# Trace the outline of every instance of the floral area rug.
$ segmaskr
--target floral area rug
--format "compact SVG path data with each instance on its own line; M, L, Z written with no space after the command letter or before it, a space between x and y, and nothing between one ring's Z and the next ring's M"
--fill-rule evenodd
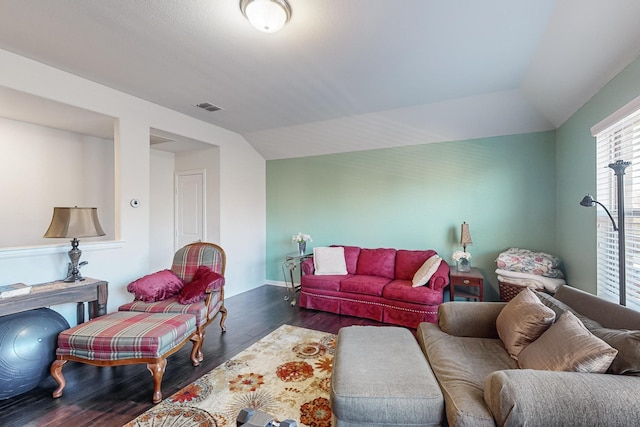
M278 421L289 419L295 420L299 426L331 427L331 412L329 402L329 384L335 347L335 335L288 325L283 325L236 356L152 408L129 423L124 427L169 427L205 426L222 427L235 427L237 414L244 408L254 408L270 414Z

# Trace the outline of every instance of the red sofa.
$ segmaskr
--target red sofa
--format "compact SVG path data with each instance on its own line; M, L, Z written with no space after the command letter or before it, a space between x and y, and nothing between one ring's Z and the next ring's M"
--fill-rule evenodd
M420 322L437 322L438 307L443 301L443 289L449 284L449 266L443 260L425 286L412 287L413 276L426 260L437 253L432 250L365 249L353 246L344 246L347 275L314 275L314 259L307 259L302 264L302 272L299 305L306 308L376 320L381 322L416 328Z

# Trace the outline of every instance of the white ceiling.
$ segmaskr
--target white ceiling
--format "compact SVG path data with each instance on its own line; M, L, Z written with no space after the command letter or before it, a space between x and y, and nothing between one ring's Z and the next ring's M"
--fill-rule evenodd
M71 1L49 0L1 0L0 5L0 48L47 64L242 134L267 159L283 158L549 130L562 124L607 82L640 54L640 0L485 0L290 0L292 18L279 33L264 34L251 27L239 10L239 0L93 0ZM193 106L206 101L222 107L222 111L210 113Z

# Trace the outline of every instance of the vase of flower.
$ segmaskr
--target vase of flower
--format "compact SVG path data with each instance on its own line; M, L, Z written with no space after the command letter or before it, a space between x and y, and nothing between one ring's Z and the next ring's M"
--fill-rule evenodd
M456 267L459 272L470 272L471 268L471 255L469 252L461 251L457 251L453 254L452 258L456 263Z
M292 242L293 242L297 243L298 247L298 255L300 256L304 256L306 251L306 244L307 242L311 242L313 241L310 235L301 233L300 232L296 235L292 235Z
M470 269L471 265L469 260L464 258L457 261L457 270L460 272L470 272Z

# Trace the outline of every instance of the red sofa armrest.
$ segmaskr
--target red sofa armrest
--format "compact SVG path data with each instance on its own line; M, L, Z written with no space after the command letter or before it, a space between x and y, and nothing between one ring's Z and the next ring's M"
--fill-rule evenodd
M429 287L434 290L439 290L445 288L449 283L449 270L450 272L449 265L443 260L442 260L439 267L429 280Z
M313 275L315 270L313 257L304 260L301 264L301 274L306 275Z

